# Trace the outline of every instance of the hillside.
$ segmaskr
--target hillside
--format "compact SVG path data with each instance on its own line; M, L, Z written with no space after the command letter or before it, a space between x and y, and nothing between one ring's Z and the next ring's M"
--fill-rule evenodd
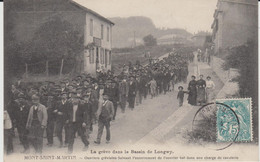
M169 34L179 34L186 37L190 37L193 35L192 34L183 29L160 29L156 28L153 22L150 18L139 16L134 16L136 17L121 18L119 17L109 18L111 21L115 23L115 25L113 28L113 47L118 47L116 48L125 47L130 47L134 45L134 34L135 36L137 45L141 43L142 43L142 38L147 35L150 34L154 35L157 38Z

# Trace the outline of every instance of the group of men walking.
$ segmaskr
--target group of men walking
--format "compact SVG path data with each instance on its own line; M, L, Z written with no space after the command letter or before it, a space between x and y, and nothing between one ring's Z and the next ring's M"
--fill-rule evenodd
M125 66L119 75L114 75L113 71L102 72L98 72L96 77L93 77L88 74L82 74L77 76L70 80L68 78L58 82L45 82L26 84L19 80L12 86L10 95L11 97L10 101L5 107L5 114L4 118L5 124L5 143L10 147L7 147L7 153L13 153L12 140L16 127L19 137L19 139L24 148L23 153L29 153L29 146L32 145L37 153L42 153L44 132L46 129L47 145L51 148L54 144L54 137L56 134L58 141L58 147L68 147L68 153L73 153L73 146L75 137L79 135L84 145L83 150L87 150L89 143L89 135L93 130L93 125L97 123L98 127L97 139L93 143L100 144L104 126L106 129L106 143L109 143L111 138L110 129L110 122L116 119L117 110L119 106L123 114L128 104L129 110L134 110L135 106L141 104L149 95L153 98L160 94L165 94L169 91L175 90L173 85L181 81L186 82L188 74L188 63L193 56L192 52L184 53L180 52L170 53L169 56L152 64L145 66L138 64L131 66Z

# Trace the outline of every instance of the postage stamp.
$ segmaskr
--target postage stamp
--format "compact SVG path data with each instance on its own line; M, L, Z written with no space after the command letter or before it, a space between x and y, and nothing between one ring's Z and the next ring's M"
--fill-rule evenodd
M217 114L217 142L228 142L232 141L243 142L247 142L252 141L253 137L252 128L252 123L251 102L251 98L241 98L237 99L217 99L216 102L219 103L226 105L227 106L222 106L219 104L217 104L218 109ZM229 108L226 107L228 106Z

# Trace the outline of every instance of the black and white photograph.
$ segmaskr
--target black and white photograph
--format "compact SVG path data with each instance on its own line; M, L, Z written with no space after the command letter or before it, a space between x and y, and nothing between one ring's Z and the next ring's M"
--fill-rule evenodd
M89 162L105 161L110 162L161 161L165 162L180 161L259 161L258 80L258 0L4 0L3 68L4 73L3 84L3 158L5 162L18 161L34 162L38 161L47 162L65 161L70 162L84 161Z

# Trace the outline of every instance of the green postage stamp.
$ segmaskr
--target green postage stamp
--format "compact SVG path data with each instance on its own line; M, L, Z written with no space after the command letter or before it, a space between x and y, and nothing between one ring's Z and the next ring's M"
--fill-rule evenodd
M237 99L222 99L216 100L217 103L221 103L222 104L217 104L218 111L217 112L217 142L229 142L233 141L240 142L247 142L252 141L253 137L252 128L252 121L251 98L239 98Z

